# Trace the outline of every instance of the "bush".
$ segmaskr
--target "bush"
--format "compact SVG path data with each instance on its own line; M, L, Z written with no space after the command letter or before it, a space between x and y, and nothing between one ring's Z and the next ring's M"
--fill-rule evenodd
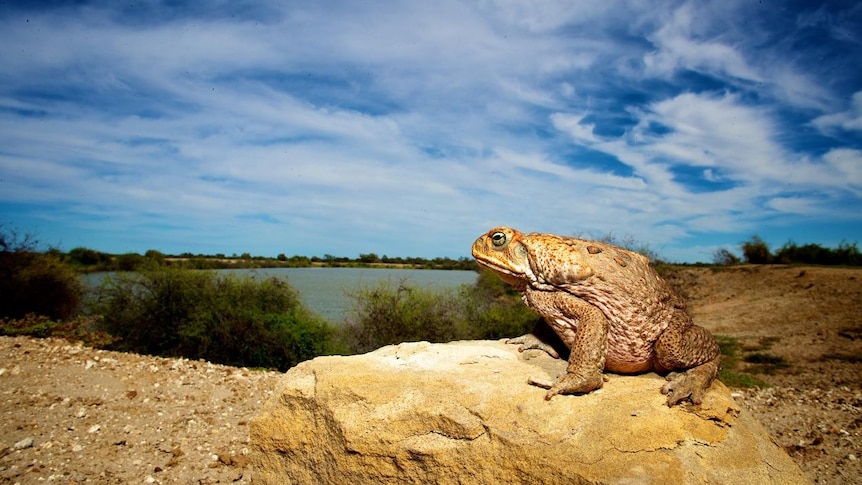
M77 247L69 251L67 258L69 263L78 267L86 267L99 270L110 270L113 264L112 257L108 254L91 249L82 247Z
M753 264L764 264L769 263L773 260L768 246L759 236L755 235L748 241L742 243L743 256L746 262Z
M83 295L83 287L76 273L54 253L38 253L35 249L36 243L29 236L19 240L15 233L1 233L0 238L0 295L0 317L6 317L15 319L22 318L31 313L57 319L65 319L70 317L76 312Z
M146 258L136 253L128 253L117 256L116 261L116 266L119 271L135 271L144 267L147 262Z
M524 305L515 291L490 271L482 270L475 285L465 285L457 290L438 292L410 287L403 281L395 285L388 282L383 282L374 287L361 290L352 295L354 302L352 313L343 326L344 339L351 352L366 352L382 346L407 341L421 341L440 342L465 339L495 339L519 336L530 331L539 317Z
M175 357L200 358L229 365L276 368L285 370L299 362L332 351L333 331L323 320L309 312L300 302L296 293L285 281L274 278L259 281L249 277L237 277L209 272L164 267L133 274L123 274L107 280L100 289L92 311L103 317L103 329L121 339L114 347L119 350Z
M452 292L439 293L407 286L403 281L395 285L384 281L374 287L363 289L351 295L354 301L352 313L345 323L344 329L348 346L354 352L363 353L385 345L409 341L427 340L433 342L441 342L460 338L458 328L460 317L454 306L449 302L453 299Z
M716 250L713 254L713 263L717 265L733 265L738 264L741 262L740 258L725 248L721 248Z
M476 285L462 289L460 295L465 314L464 318L469 324L469 334L464 338L483 339L498 339L508 337L514 337L529 333L541 318L531 310L521 301L520 294L510 285L501 280L494 272L483 268L479 273Z
M823 247L818 244L807 244L800 246L791 241L785 243L773 256L764 241L757 236L753 236L750 241L745 242L741 245L746 262L756 264L772 263L787 264L849 265L854 266L862 265L862 254L859 250L856 243L850 244L843 242L836 248Z
M843 243L839 245L837 249L825 248L817 244L808 244L800 246L792 242L788 242L777 251L774 258L778 262L787 264L794 263L834 265L858 265L862 264L862 255L859 251L856 243L851 244Z

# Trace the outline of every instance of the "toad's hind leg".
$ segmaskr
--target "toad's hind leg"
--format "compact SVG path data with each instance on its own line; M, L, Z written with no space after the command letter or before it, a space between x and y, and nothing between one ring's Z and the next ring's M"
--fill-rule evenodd
M681 313L658 339L655 346L655 360L657 370L678 371L669 373L666 378L668 382L661 388L661 393L667 395L667 406L672 406L689 398L693 404L700 404L706 391L717 376L721 366L721 353L718 345L713 337L706 329L692 324L689 316Z

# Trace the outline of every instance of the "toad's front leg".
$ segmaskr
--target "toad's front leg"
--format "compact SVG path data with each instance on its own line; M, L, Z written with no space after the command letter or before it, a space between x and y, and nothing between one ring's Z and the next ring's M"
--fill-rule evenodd
M548 389L544 399L549 400L557 394L584 394L603 387L603 373L607 348L608 321L600 310L575 296L564 292L528 290L524 295L525 301L531 308L538 309L547 322L555 331L571 351L566 371L552 383L537 379L530 379L529 383Z

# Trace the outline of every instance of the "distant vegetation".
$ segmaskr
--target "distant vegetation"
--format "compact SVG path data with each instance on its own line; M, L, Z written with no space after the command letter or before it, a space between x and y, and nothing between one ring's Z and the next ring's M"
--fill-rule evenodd
M842 243L836 248L828 248L815 244L798 245L790 240L773 253L767 244L759 236L755 235L741 244L742 258L740 258L726 249L719 249L714 255L714 263L723 265L744 262L751 264L801 264L859 266L862 265L862 254L859 250L856 243Z
M464 339L494 339L521 335L531 330L539 318L519 301L519 295L492 273L481 270L475 284L444 292L434 292L400 283L383 283L353 293L354 307L342 326L334 327L306 309L286 280L231 276L195 269L310 266L338 266L478 269L472 260L401 258L361 254L359 258L280 256L273 259L243 256L166 255L154 250L141 254L110 255L86 248L76 248L65 254L57 250L37 251L37 241L0 228L0 334L77 339L95 347L169 356L181 356L234 365L284 369L317 355L365 352L388 344L420 340L436 342ZM757 235L742 245L742 259L726 249L716 253L716 264L749 263L862 264L856 244L843 244L834 249L789 243L773 253ZM99 289L86 290L79 280L80 271L117 270Z
M189 269L244 269L267 268L316 267L406 268L456 270L476 270L476 264L472 259L466 258L453 259L440 257L431 259L412 257L398 257L378 256L374 253L360 254L358 258L339 257L327 254L322 257L314 256L310 257L297 255L289 257L282 253L275 257L253 256L248 253L227 256L223 254L208 255L187 253L175 255L167 255L155 250L148 250L142 255L137 253L109 254L86 248L79 247L71 250L66 254L56 253L77 270L82 272L135 271L161 266L179 267Z

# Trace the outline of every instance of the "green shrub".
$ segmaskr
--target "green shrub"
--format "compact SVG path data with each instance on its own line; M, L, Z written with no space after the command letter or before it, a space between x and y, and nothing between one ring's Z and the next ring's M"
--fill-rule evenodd
M841 243L836 249L828 248L823 247L817 244L807 244L800 246L792 242L788 242L777 251L774 258L776 262L788 264L795 263L811 264L834 265L858 265L862 264L862 257L856 244Z
M427 340L433 342L441 342L460 338L459 328L460 314L452 303L453 292L436 293L429 290L411 287L402 282L394 285L390 282L383 281L374 287L362 289L350 295L354 301L352 311L343 328L349 348L354 352L363 353L385 345L409 341Z
M230 365L257 367L272 367L285 370L299 362L332 351L333 331L323 320L309 312L300 302L296 293L285 281L274 278L259 281L249 277L238 277L210 272L163 267L132 274L121 274L107 280L101 287L92 312L103 316L103 329L121 339L114 347L120 350L159 355L199 358Z
M481 269L475 285L463 287L460 293L461 308L464 313L464 319L468 324L469 331L465 338L480 339L496 339L519 336L531 331L540 317L521 302L520 294L510 285L501 280L496 274L489 270Z
M113 263L111 255L87 248L81 247L77 247L69 251L67 258L69 264L78 267L85 267L90 269L103 270L108 270L112 269Z
M722 265L722 266L739 264L741 261L739 257L731 252L725 248L721 248L716 250L713 254L713 263L717 265Z
M29 236L20 241L16 234L3 232L0 236L0 310L0 317L22 318L29 314L43 315L55 319L65 319L70 317L76 312L83 295L83 287L76 273L53 252L41 253L35 251L36 243Z
M849 265L854 266L862 265L862 256L855 242L851 244L843 242L836 248L823 247L818 244L811 244L799 245L789 240L773 255L764 241L757 236L752 236L750 241L742 243L742 248L745 261L754 264L772 263L787 264Z
M116 266L119 271L135 271L144 267L147 262L146 258L136 253L128 253L116 256Z
M746 262L753 264L764 264L772 262L772 256L768 246L759 236L755 235L750 239L752 240L742 243L743 256Z
M530 331L539 317L521 303L518 294L491 272L482 270L475 285L465 285L456 290L438 292L410 287L403 281L397 284L383 282L374 287L361 290L351 295L354 301L352 312L342 328L343 338L351 352L366 352L385 345L409 341L424 341L439 342L466 339L494 339L519 336Z

